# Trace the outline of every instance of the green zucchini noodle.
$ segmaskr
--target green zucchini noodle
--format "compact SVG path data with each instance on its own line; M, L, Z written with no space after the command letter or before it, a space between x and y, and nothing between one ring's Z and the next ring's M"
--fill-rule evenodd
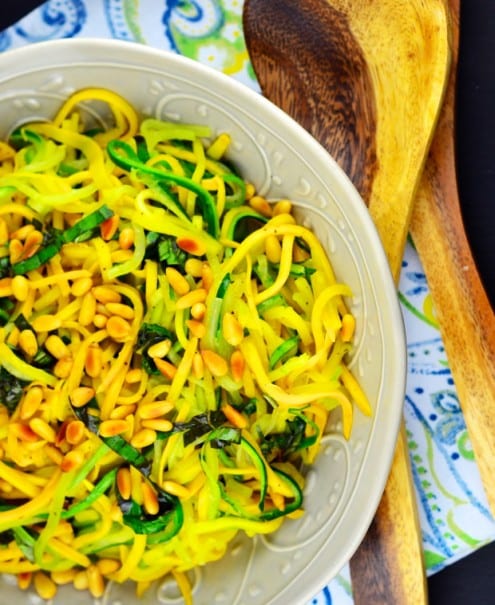
M346 284L338 283L323 247L312 232L295 221L290 200L266 201L228 162L229 136L199 125L175 124L140 116L126 100L106 89L83 89L68 99L51 122L25 124L0 146L0 572L17 575L19 588L33 587L42 598L51 599L61 584L71 584L100 598L107 582L134 581L139 596L156 580L173 575L189 604L193 599L186 572L221 558L238 531L251 536L275 532L286 518L295 519L303 514L304 469L315 461L330 413L340 414L343 436L350 437L355 406L369 416L370 404L345 362L355 333L355 319L345 305L352 292ZM113 126L105 131L85 122L82 102L104 102L113 116Z

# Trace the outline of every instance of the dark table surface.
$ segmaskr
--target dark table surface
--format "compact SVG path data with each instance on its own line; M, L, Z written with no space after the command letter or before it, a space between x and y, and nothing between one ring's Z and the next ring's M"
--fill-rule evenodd
M474 256L490 301L495 309L495 0L461 0L461 30L457 104L457 158L458 184L465 226ZM430 605L495 605L495 543L491 543L428 579L429 599ZM0 10L0 32L42 2L34 0L2 0Z

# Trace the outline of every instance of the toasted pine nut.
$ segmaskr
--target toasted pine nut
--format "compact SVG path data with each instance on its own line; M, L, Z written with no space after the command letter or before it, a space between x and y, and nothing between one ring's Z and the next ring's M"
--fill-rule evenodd
M85 327L90 325L93 321L96 311L96 300L93 295L91 290L86 293L83 296L79 313L79 323Z
M142 485L143 499L143 504L144 508L148 514L152 515L156 515L159 511L159 504L157 495L155 491L150 484L145 480Z
M166 267L165 273L170 285L176 293L177 295L182 296L186 294L190 291L190 284L185 278L178 270L173 267Z
M87 375L93 378L100 376L103 366L102 351L97 344L91 344L88 349L85 361L85 370Z
M18 343L20 348L24 351L28 357L34 357L38 350L38 343L36 337L34 333L31 329L25 329L20 332L19 337Z
M214 279L213 271L211 267L208 263L203 263L203 268L201 277L202 279L202 284L206 291L209 291L213 283Z
M109 337L118 342L122 342L129 336L131 329L130 324L123 318L117 315L113 315L107 319L106 326L105 325Z
M135 412L136 406L134 405L116 405L110 413L110 419L124 419Z
M172 344L170 339L167 338L163 340L153 344L148 348L147 353L150 357L155 358L164 358L169 352L171 348Z
M98 302L105 304L112 302L121 302L121 295L115 290L108 286L95 286L92 290L93 295Z
M205 349L201 351L202 358L206 366L213 376L220 377L226 375L228 371L228 365L225 359L215 352L210 350Z
M191 319L186 321L186 324L190 332L194 337L199 338L203 338L206 333L206 328L204 324L197 320Z
M39 316L32 320L31 324L33 328L36 332L48 332L59 329L61 325L61 320L57 316L48 314Z
M29 587L31 583L32 577L32 572L23 572L17 574L17 584L20 590L27 590Z
M249 205L254 209L264 216L268 217L272 217L272 208L266 199L260 196L256 195L249 200Z
M22 424L14 423L10 423L9 428L10 431L21 440L30 443L34 442L39 440L39 436L33 430L30 426Z
M43 390L41 386L35 385L29 388L25 394L21 402L20 409L20 418L23 420L30 418L34 415L39 408L43 399Z
M232 406L226 403L226 404L222 405L221 409L224 414L229 422L238 428L245 428L249 425L246 417Z
M44 444L43 451L52 462L57 465L61 465L63 460L63 454L58 448L54 446L49 444Z
M157 368L163 376L172 380L176 373L178 369L173 364L163 359L158 358L154 358L154 362Z
M148 403L142 404L139 408L139 416L143 419L152 419L162 417L173 409L173 404L165 400L163 401L155 401Z
M47 441L52 443L55 442L56 436L55 430L44 420L42 418L34 417L29 422L29 426L38 436Z
M206 311L206 306L203 302L198 302L192 306L190 312L192 317L197 320L201 320L204 318Z
M52 580L58 585L63 585L71 583L74 579L77 572L75 568L70 568L70 569L59 571L52 571L51 576Z
M128 305L121 303L112 303L110 302L105 305L107 311L112 315L116 315L128 320L132 320L135 315L134 309Z
M53 599L56 594L57 590L57 586L50 577L43 572L39 571L34 573L34 585L35 589L38 594L42 599L47 600Z
M105 420L100 424L99 429L99 434L103 437L111 437L126 432L129 427L128 423L122 419L111 419L109 420Z
M72 370L73 365L73 361L72 357L64 357L57 361L53 369L53 374L59 378L67 378Z
M177 482L169 480L164 481L162 486L163 490L170 494L184 499L189 498L191 494L190 490L186 487Z
M22 242L18 239L11 239L9 243L9 255L10 263L13 264L21 260L24 251L24 247Z
M130 441L131 445L137 448L141 448L146 447L150 445L155 442L157 437L156 433L153 429L147 428L143 428L133 435Z
M57 359L70 356L70 352L67 346L64 342L59 336L54 334L50 334L46 339L44 345L47 350L51 355Z
M121 495L124 500L129 500L131 496L132 485L131 480L131 476L130 471L128 467L122 467L118 470L116 480L118 489Z
M100 233L103 240L107 241L111 240L116 233L119 225L120 219L119 215L113 215L101 223L100 228Z
M347 342L351 341L354 335L356 322L353 314L345 313L342 319L341 336L343 342Z
M233 313L228 312L223 315L222 320L222 334L226 341L233 346L238 346L242 340L244 336L244 331L242 326Z
M160 418L154 418L156 419L143 420L141 424L144 428L151 429L155 431L164 432L168 432L172 430L173 426L172 422L166 419Z
M126 250L130 249L133 245L135 240L135 234L134 230L130 227L126 227L120 231L119 238L119 245L121 249Z
M308 259L309 255L307 251L302 248L296 243L293 247L293 252L292 256L294 262L299 263L303 262Z
M236 382L242 382L245 366L245 360L243 355L238 349L232 353L230 360L230 365L232 376Z
M0 279L0 298L2 298L10 296L13 294L12 285L12 278L8 277Z
M102 576L100 571L97 566L93 564L87 568L88 584L88 589L91 594L94 598L99 598L104 594L105 588L105 584Z
M67 442L71 445L77 445L82 441L85 436L86 431L85 426L83 422L79 420L73 420L68 423L66 429L65 435Z
M99 313L96 313L93 319L93 324L96 328L101 329L105 327L107 322L108 318L107 316Z
M285 199L283 200L279 200L273 207L273 216L276 216L282 214L291 214L292 208L292 204L290 200Z
M22 275L16 275L12 280L11 286L13 295L18 301L23 302L27 299L30 290L29 281Z
M140 382L142 377L142 370L139 368L133 368L127 372L125 379L126 384L134 384Z
M74 389L70 395L71 404L75 407L78 408L82 407L88 403L95 395L95 388L85 386L81 386Z
M205 302L207 295L207 290L203 288L199 288L191 291L177 299L176 304L176 309L181 310L186 309L191 307L195 304L199 302Z
M35 226L33 224L29 223L27 224L22 226L17 229L13 232L11 234L11 238L13 239L15 238L24 241L30 232L31 232L35 230Z
M73 585L76 590L81 590L81 591L89 589L88 588L88 576L86 572L86 570L82 570L78 572L77 572L73 580Z
M202 276L203 267L203 263L200 259L192 258L188 258L185 263L185 270L187 274L193 277L198 278Z
M281 244L279 239L275 235L271 234L266 237L265 242L265 253L267 258L269 262L274 263L279 263L281 258L282 250Z
M83 452L79 450L70 450L64 457L60 466L61 470L64 472L69 472L73 470L77 469L81 467L85 461L85 456Z
M43 240L43 234L39 231L35 230L27 235L24 243L22 255L25 259L29 258L35 254L38 250Z
M116 572L121 567L121 563L117 560L113 559L105 558L103 559L99 559L96 563L96 565L103 576L107 576Z
M203 378L204 374L204 363L200 353L196 352L193 357L192 366L193 373L195 377L195 378L199 379Z
M177 246L182 250L196 256L203 256L206 252L206 247L203 241L191 235L192 236L181 236L176 239Z
M71 289L71 293L76 297L80 297L84 295L90 291L93 286L93 280L89 277L81 277L73 282Z

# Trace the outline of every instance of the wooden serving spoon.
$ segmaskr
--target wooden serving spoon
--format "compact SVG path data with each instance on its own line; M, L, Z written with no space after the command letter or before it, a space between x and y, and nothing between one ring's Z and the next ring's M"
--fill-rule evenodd
M474 452L491 511L495 515L495 315L483 286L470 249L464 228L458 194L455 167L455 111L456 71L459 42L459 24L460 0L450 0L452 19L452 69L446 97L414 207L410 230L427 278L446 352Z
M352 180L368 206L385 248L394 278L398 281L413 203L443 97L449 68L449 34L447 0L245 0L243 18L244 33L251 60L263 93L305 127L333 156ZM416 605L427 602L422 546L405 432L402 426L389 478L382 500L367 535L351 561L354 600L357 605L409 604Z

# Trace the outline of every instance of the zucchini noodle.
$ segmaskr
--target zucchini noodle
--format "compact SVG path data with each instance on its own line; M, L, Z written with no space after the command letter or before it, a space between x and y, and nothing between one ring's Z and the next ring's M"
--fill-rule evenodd
M16 574L21 589L34 584L42 598L53 598L59 584L72 582L101 598L107 582L134 581L139 596L157 579L174 577L187 603L193 603L187 571L221 558L238 531L254 536L276 531L285 520L303 515L304 469L314 462L330 417L340 420L344 438L350 436L355 410L370 416L371 405L346 363L355 332L355 320L345 302L353 295L348 285L338 282L324 248L311 231L296 222L289 199L270 202L255 194L226 159L230 137L204 126L169 123L139 116L126 100L105 89L85 89L68 98L51 122L25 124L0 149L0 572ZM114 124L106 130L96 128L84 106L93 103L108 108Z

